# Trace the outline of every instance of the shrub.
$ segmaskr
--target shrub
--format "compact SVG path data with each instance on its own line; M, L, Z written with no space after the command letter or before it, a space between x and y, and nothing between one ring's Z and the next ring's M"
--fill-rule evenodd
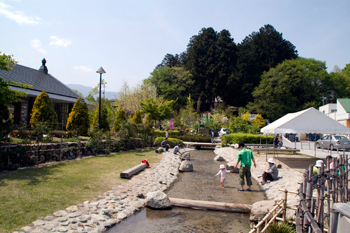
M89 125L90 127L89 120L89 114L87 105L83 99L82 98L78 98L73 107L72 111L70 112L66 127L68 131L75 131L77 137L81 135L86 136L88 133Z
M106 107L103 104L101 107L101 130L108 131L110 130L110 128L107 115L108 115L108 111ZM99 129L98 128L98 121L99 111L99 107L97 107L95 111L95 113L93 119L93 128Z
M168 138L168 145L169 143L170 147L173 147L179 144L181 144L182 146L183 142L183 141L179 139L175 138ZM154 145L156 146L160 146L161 142L166 139L164 138L166 137L157 137L154 141Z
M194 142L209 142L207 143L211 142L211 138L206 136L194 135L188 135L178 136L174 135L171 137L179 139L183 141Z
M259 144L260 142L260 137L261 139L261 143L264 144L266 143L266 136L264 135L255 134L241 133L231 133L233 134L223 135L221 138L221 146L223 146L229 144L235 144L241 141L242 141L245 143ZM274 136L267 136L267 143L272 145Z
M269 233L292 233L296 232L295 227L293 225L289 225L289 224L285 222L280 223L278 222L273 223L275 224L270 225L267 231Z
M45 90L40 95L38 95L34 102L34 104L32 110L30 122L32 127L35 127L36 124L41 123L45 123L49 126L51 130L55 130L57 128L58 124L58 120L57 115L54 109L54 107L51 100Z
M161 137L165 136L165 132L167 131L163 130L154 130L154 136L157 137ZM168 130L169 136L174 136L179 135L179 131L177 130Z

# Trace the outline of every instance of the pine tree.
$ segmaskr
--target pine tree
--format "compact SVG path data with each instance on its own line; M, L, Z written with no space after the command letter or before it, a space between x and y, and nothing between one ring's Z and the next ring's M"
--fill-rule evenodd
M39 94L34 102L30 122L33 128L36 124L40 123L44 123L48 124L48 125L51 130L55 130L57 128L58 124L58 118L51 100L45 90L40 95Z
M113 127L113 131L118 132L120 130L121 126L121 124L122 124L127 120L126 115L125 109L123 108L119 108L116 114L115 122L114 123Z
M66 126L67 130L71 131L75 131L77 134L77 136L82 135L86 136L87 134L88 136L88 130L90 125L89 120L89 116L87 104L85 102L82 98L78 98L74 105L72 110L67 121L67 125Z
M110 130L110 127L108 121L108 116L107 118L108 113L107 109L102 104L101 113L101 130L108 131ZM98 129L98 122L99 108L97 107L95 111L95 113L93 119L93 128L94 128Z
M140 124L142 123L141 115L141 111L137 110L134 115L131 121L131 123Z

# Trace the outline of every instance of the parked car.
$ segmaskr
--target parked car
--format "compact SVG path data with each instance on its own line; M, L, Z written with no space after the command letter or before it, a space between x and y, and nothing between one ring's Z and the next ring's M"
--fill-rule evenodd
M317 148L321 148L333 150L335 149L335 150L339 149L340 150L350 150L350 141L347 137L340 135L327 135L316 141L316 146Z
M223 135L228 134L228 132L227 128L221 128L221 129L218 133L219 137L221 137Z

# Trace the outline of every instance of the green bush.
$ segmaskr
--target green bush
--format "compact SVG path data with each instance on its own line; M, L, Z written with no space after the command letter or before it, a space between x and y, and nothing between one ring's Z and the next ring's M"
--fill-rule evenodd
M173 138L175 138L179 139L183 141L192 142L206 142L210 143L211 142L211 138L206 136L194 135L188 135L178 136L174 135Z
M278 222L273 223L275 224L270 225L267 231L269 233L292 233L296 232L294 225L291 225L285 222L280 223Z
M54 130L57 128L58 124L58 118L56 112L55 112L53 104L46 91L41 92L38 96L37 96L34 102L31 115L30 122L32 128L36 126L36 124L41 124L46 123L50 129L50 130Z
M154 130L154 136L157 137L165 137L165 134L166 130ZM169 136L170 138L170 136L174 136L179 135L179 131L177 130L168 130Z
M181 144L182 146L183 142L183 141L179 139L175 138L168 138L168 145L169 143L170 147L173 147L179 144ZM153 145L154 144L156 146L160 146L161 142L166 139L164 138L166 137L157 137L154 141Z
M261 143L264 144L266 143L266 135L253 134L243 133L231 133L233 134L223 135L221 138L221 146L223 146L229 144L236 144L242 141L245 143L259 144L260 142L260 137L261 139ZM269 144L273 144L273 136L267 136L267 143Z
M89 126L90 126L89 119L89 111L86 103L82 98L78 98L73 107L72 111L70 112L66 127L68 131L74 131L76 136L80 136L81 135L85 136L88 134Z

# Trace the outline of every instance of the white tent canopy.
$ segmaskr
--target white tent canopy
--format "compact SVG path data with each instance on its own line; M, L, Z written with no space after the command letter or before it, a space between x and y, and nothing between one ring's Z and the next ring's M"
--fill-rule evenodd
M292 134L305 133L310 133L333 134L350 134L350 129L329 117L328 116L312 107L298 112L288 114L282 117L270 124L262 128L261 132L265 134L276 134L278 133L283 134L288 133Z

